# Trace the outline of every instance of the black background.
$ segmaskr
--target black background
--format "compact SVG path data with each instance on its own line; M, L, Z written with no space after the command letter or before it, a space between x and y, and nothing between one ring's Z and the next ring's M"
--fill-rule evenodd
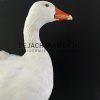
M50 100L100 100L100 53L99 55L100 49L100 18L100 4L99 0L48 0L55 4L57 7L66 12L69 12L73 15L74 19L73 21L65 21L49 23L42 28L40 33L40 37L43 44L50 54L53 64L55 78L55 84L53 92L51 97ZM24 49L23 40L23 29L26 16L30 7L36 0L0 0L0 49L14 54L23 55L25 51ZM61 45L63 44L67 44L67 47L53 48L49 48L46 44L46 42L54 44L62 43ZM22 48L19 48L19 44L20 46Z

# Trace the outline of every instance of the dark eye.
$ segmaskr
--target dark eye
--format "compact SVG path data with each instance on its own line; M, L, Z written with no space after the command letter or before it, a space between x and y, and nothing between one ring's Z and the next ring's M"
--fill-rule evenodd
M45 4L46 7L49 7L49 4Z

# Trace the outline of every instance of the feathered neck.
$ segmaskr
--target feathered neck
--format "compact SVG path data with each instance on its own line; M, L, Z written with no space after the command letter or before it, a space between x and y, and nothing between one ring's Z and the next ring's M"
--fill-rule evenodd
M24 43L28 45L31 44L29 45L37 44L37 43L42 45L41 40L40 42L39 31L40 29L43 25L44 23L40 20L42 19L38 17L40 16L35 16L35 12L34 14L29 13L26 19L24 27ZM25 47L26 51L30 49L31 48L26 48Z

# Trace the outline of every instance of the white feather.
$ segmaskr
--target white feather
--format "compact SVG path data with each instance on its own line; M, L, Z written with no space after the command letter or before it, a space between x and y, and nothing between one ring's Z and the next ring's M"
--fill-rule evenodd
M3 51L0 52L0 100L48 100L52 91L53 85L53 72L52 63L49 55L45 49L45 52L34 52L36 53L30 52L26 52L23 56L19 56L10 54ZM41 1L37 2L32 6L26 19L24 30L24 36L25 42L29 43L35 42L33 43L40 42L39 35L39 29L46 23L54 20L53 18L54 12L55 14L54 9L55 9L54 5L46 1ZM48 9L45 7L44 6L45 2L46 4L48 3L51 7L52 8ZM27 47L26 50L29 50ZM39 11L40 9L41 13ZM43 47L42 49L44 49Z

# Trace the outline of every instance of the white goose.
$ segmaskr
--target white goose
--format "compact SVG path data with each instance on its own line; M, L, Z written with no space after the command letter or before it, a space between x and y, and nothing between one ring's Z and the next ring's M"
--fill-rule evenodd
M18 56L7 53L3 51L0 52L0 100L48 100L52 91L53 85L53 72L52 63L49 55L45 49L43 48L41 48L45 50L45 52L29 52L29 48L26 48L26 53L22 56ZM26 19L24 30L24 35L25 43L41 43L39 37L39 31L42 26L47 23L50 22L57 20L64 20L64 19L68 20L72 20L72 16L63 12L57 8L51 3L46 1L39 1L35 3L32 6Z

